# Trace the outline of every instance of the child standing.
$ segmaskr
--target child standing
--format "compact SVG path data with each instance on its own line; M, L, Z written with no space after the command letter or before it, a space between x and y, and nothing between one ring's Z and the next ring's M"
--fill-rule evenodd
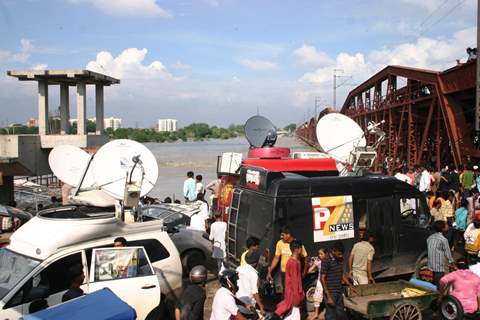
M285 291L284 298L276 307L275 314L279 317L287 316L293 320L300 320L300 307L304 298L304 294L302 282L302 278L301 263L303 247L302 243L297 240L293 240L290 244L291 255L287 262L285 276Z
M320 248L318 251L317 257L314 258L308 272L313 272L318 271L318 276L315 290L313 298L314 299L315 315L314 319L320 319L320 313L323 311L321 307L323 300L323 288L320 279L322 262L325 258L327 254L327 250L324 248Z

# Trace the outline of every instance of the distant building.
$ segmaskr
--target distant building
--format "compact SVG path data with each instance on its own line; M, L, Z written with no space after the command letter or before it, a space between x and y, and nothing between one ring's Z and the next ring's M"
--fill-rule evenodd
M122 119L120 118L108 117L110 118L104 118L104 127L105 129L110 128L112 128L114 131L122 127ZM70 125L77 123L77 119L69 119ZM88 118L88 121L92 122L96 122L96 118L95 117L93 118Z
M114 131L122 127L122 119L118 118L110 117L104 119L104 125L105 129L110 128L112 128Z
M38 127L38 120L33 118L31 118L27 121L26 126L30 128L33 127Z
M158 131L161 132L173 132L177 131L177 120L173 119L162 119L158 120Z

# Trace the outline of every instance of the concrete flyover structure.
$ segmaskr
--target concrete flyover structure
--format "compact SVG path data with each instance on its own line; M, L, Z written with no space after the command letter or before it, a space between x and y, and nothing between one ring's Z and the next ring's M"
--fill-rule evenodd
M30 176L48 174L50 170L48 163L48 154L54 146L66 144L77 146L81 148L95 148L105 143L109 139L103 134L104 126L104 87L121 83L118 79L102 74L87 70L71 69L64 70L17 70L7 71L8 75L17 78L21 81L38 81L38 123L39 131L38 135L6 135L0 136L0 173L3 178L3 183L0 187L0 204L13 200L13 176L22 175ZM60 87L60 133L50 132L49 119L49 88L52 84ZM96 133L87 134L87 118L86 85L95 85ZM73 86L76 90L77 134L70 134L70 107L69 90Z

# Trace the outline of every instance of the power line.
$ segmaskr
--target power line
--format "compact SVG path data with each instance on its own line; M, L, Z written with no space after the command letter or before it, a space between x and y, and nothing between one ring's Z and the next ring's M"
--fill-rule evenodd
M417 38L422 36L434 26L444 19L450 15L467 0L462 0L459 2L454 6L445 14L442 16L437 20L431 24L420 33Z
M442 3L433 11L419 24L418 28L419 28L425 24L434 14L442 8L443 8L444 5L450 1L451 0L446 0Z

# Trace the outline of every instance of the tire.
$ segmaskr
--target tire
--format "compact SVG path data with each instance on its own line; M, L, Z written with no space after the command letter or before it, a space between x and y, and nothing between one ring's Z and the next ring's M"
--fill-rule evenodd
M442 319L449 320L460 320L464 319L464 313L463 308L459 300L454 297L449 295L449 296L444 297L440 303L440 313L442 317Z
M192 268L198 265L205 265L206 260L204 254L199 250L198 250L192 249L194 250L189 250L182 255L182 259L181 260L183 269L184 269L186 276L190 272Z
M146 320L154 320L167 319L171 319L171 317L165 304L163 300L158 307L155 308L147 315Z

